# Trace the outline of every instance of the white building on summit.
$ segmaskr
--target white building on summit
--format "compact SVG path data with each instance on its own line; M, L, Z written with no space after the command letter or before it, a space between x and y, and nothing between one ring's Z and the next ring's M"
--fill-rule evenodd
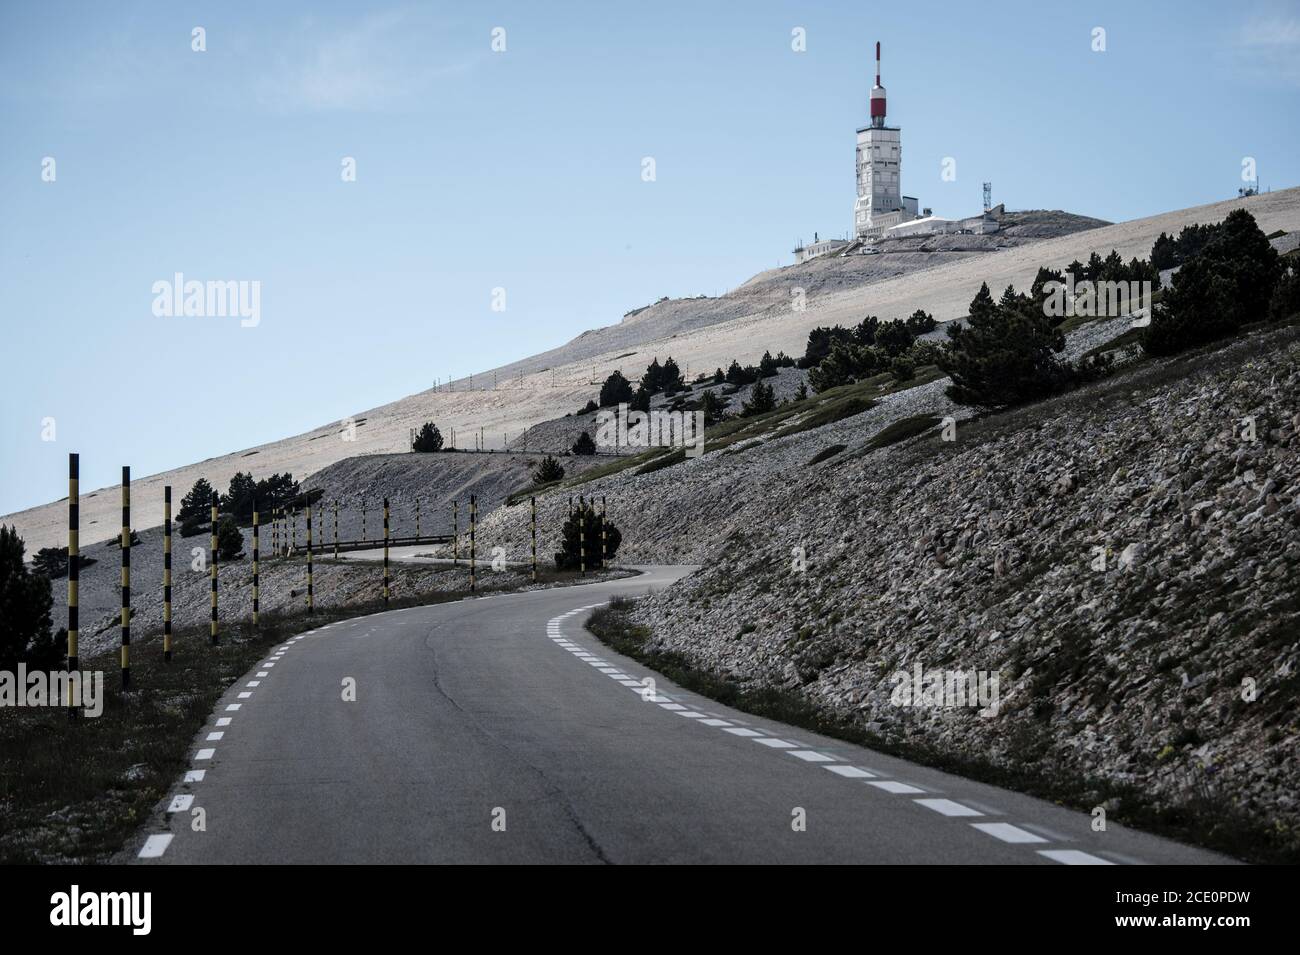
M876 43L876 80L870 94L870 125L857 129L856 166L857 196L854 206L854 233L857 238L873 239L881 237L888 228L917 217L918 199L901 195L901 129L886 125L886 91L880 80L880 42Z
M813 244L797 243L794 252L796 264L827 255L877 254L890 249L878 243L883 240L935 235L988 234L998 232L1004 211L1002 206L990 207L990 183L985 183L985 208L980 215L957 219L949 219L933 215L930 208L919 209L918 199L901 194L901 128L886 125L886 91L880 80L881 43L876 42L876 79L870 93L869 125L856 130L856 193L852 238L821 240L816 233Z

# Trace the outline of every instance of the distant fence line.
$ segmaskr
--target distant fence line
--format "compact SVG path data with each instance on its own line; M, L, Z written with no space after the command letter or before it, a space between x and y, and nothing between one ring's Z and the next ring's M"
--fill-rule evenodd
M393 536L390 498L382 498L382 537L371 539L365 535L365 498L361 497L362 536L351 540L339 537L339 499L333 499L333 540L326 540L323 502L317 511L319 521L313 522L312 504L324 501L322 497L305 499L303 508L275 507L270 511L271 557L282 560L305 556L306 613L315 613L313 556L330 552L336 558L341 553L383 548L381 596L385 607L391 602L390 551L392 547L451 544L453 569L461 567L461 547L458 498L451 501L451 534L421 534L421 498L416 496L414 508L415 534ZM79 454L70 452L68 507L67 663L70 675L80 673L79 640L80 553L79 540ZM134 545L130 519L130 466L121 468L121 565L120 656L122 690L131 688L131 552ZM172 663L177 649L173 640L172 575L173 518L171 484L163 487L163 662ZM232 515L221 515L219 497L214 491L210 504L210 544L207 564L210 582L209 642L214 647L220 644L219 563L222 520L232 520ZM261 622L261 515L254 501L251 518L252 558L252 627L257 630ZM477 494L469 495L468 579L470 592L477 592ZM536 495L530 497L530 565L532 582L538 581ZM67 707L70 720L80 716L80 708L73 691L74 679L68 679ZM601 497L601 567L606 566L605 505ZM580 575L587 575L585 537L580 530L582 552ZM297 534L299 518L305 519L304 546L300 547Z

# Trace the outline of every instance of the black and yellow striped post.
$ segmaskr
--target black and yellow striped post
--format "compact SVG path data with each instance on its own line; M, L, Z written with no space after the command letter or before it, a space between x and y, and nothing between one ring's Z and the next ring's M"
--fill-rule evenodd
M292 535L290 551L289 552L291 556L297 551L297 538L298 510L295 508L291 510Z
M272 547L271 552L273 557L279 557L279 531L280 523L279 518L280 512L280 508L273 508L272 513L273 522L272 523Z
M453 501L453 566L458 566L459 557L458 540L458 501Z
M365 500L363 496L361 499L361 540L363 543L366 539L366 513Z
M417 496L415 503L415 537L418 544L421 535L420 518L420 500Z
M73 695L73 676L79 672L79 572L80 568L79 551L79 453L69 453L68 557L67 625L68 637L68 668L69 674L67 703L70 720L77 717L80 712Z
M585 577L586 570L585 555L585 507L582 496L579 496L578 512L579 522L580 575Z
M333 505L333 556L337 561L339 554L338 512L338 501L334 498Z
M252 622L254 627L258 626L259 620L259 514L254 500L252 518Z
M309 500L306 506L306 550L307 572L307 589L306 594L307 610L310 615L314 610L314 588L312 546L313 542L312 533L312 508Z
M470 498L470 551L469 556L470 578L470 588L473 593L476 589L476 496L472 494Z
M568 516L572 518L573 512L573 500L572 496L569 496L568 501Z
M171 486L164 486L164 538L163 561L163 653L165 662L170 662L172 658L172 599L171 591L172 551L172 505Z
M531 570L532 582L537 583L537 544L536 521L536 499L533 495L530 500L531 506Z
M218 540L217 536L218 528L218 494L214 491L211 502L211 530L209 563L210 571L210 643L215 646L219 644L218 623Z
M602 571L606 569L607 559L607 538L606 529L607 519L606 500L603 494L601 500L601 567Z
M389 502L387 496L383 500L383 525L384 539L383 562L383 596L385 607L389 605L390 591L389 550Z
M121 641L120 661L122 690L126 690L130 683L129 651L130 647L130 559L131 539L130 516L130 466L123 466L121 498L122 505L121 552L121 615L120 619Z

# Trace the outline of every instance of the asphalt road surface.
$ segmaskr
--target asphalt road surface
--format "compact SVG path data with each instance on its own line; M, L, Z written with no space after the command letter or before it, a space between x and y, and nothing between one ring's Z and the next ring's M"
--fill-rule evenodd
M650 670L606 649L582 627L587 613L614 594L636 595L669 584L691 569L655 566L637 578L476 599L385 613L335 624L289 639L230 689L193 745L191 768L128 850L131 859L149 863L920 863L1048 864L1223 863L1222 856L1109 824L1106 832L1092 832L1090 816L732 710L671 684Z

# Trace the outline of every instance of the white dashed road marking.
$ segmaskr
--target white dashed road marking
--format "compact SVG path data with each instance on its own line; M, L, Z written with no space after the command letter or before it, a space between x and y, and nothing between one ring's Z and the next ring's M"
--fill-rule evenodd
M880 789L886 792L897 794L902 794L923 793L924 790L906 783L895 781L868 781L867 784Z
M662 693L642 697L684 717L696 719L700 725L715 727L735 736L750 739L771 749L782 751L803 761L818 764L843 778L864 781L868 785L886 793L904 795L924 794L926 790L906 782L877 779L877 773L854 766L838 764L838 757L815 750L798 748L799 744L776 737L768 731L750 728L737 718L723 719L719 714L701 712L674 702ZM640 696L653 682L633 678L614 665L564 637L560 630L562 621L600 604L574 609L548 621L546 635L558 645L622 685L633 689ZM1006 822L972 822L971 827L1005 843L1014 844L1048 843L1050 839ZM975 808L950 799L930 797L912 800L946 817L978 817L999 811L990 807ZM1065 865L1111 865L1115 863L1079 850L1041 850L1035 850L1044 857Z
M174 796L166 811L168 813L176 813L188 811L193 803L194 797L192 794L179 794Z
M1042 837L1008 823L971 823L973 827L1007 843L1042 843L1048 841Z
M874 774L856 767L843 765L826 765L823 768L842 776L849 778L874 778Z
M787 754L809 762L833 762L836 758L825 754L810 750L790 750Z
M1078 850L1038 850L1038 854L1066 865L1114 865L1115 863L1108 861Z
M156 858L161 857L173 838L173 834L156 834L148 837L137 857L142 858Z
M948 817L980 816L984 813L951 800L939 798L916 799L914 802Z

